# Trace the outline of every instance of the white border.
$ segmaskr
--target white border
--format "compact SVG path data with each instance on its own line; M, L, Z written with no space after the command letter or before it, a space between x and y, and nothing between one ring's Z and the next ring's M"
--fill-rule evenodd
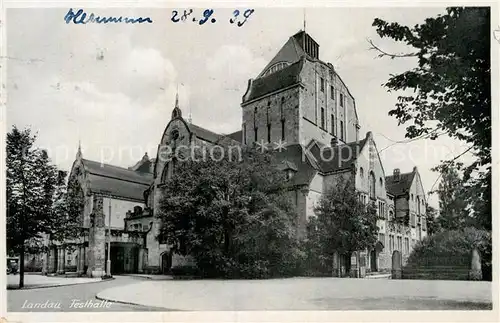
M228 322L266 321L301 322L305 321L318 322L340 321L351 322L355 321L378 322L396 321L407 322L440 322L444 321L455 322L500 321L498 306L498 267L499 251L497 247L499 222L497 217L498 199L493 198L493 239L493 298L493 311L278 311L226 312L152 312L68 313L7 313L7 297L5 288L0 288L0 322L72 322L102 321L123 322L180 322L195 321ZM244 6L267 7L424 7L462 5L491 6L492 31L500 28L499 19L499 4L493 1L489 2L454 1L438 2L426 0L417 2L405 1L309 1L290 0L286 1L146 1L135 1L26 1L0 0L0 146L0 185L1 189L0 202L0 254L5 255L5 157L6 111L5 107L6 95L6 61L7 52L5 31L6 23L5 8L91 7L95 8L110 7L145 7L152 8L187 7L204 7L208 4L212 7ZM499 134L498 129L499 105L499 51L500 43L491 34L492 104L492 166L493 196L499 196L498 185L499 179L498 168L498 144ZM5 287L5 261L0 261L1 282Z

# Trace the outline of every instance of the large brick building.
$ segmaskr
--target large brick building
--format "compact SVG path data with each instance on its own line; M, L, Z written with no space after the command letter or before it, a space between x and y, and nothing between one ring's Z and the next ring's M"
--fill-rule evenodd
M180 146L250 145L257 142L270 148L278 142L286 147L275 153L289 179L290 193L298 211L300 232L304 232L307 219L314 215L314 207L324 192L342 178L352 180L361 200L367 203L373 200L378 208L379 241L371 250L360 250L357 262L363 266L363 271L380 271L391 267L390 259L394 251L399 251L405 260L416 242L426 235L424 190L416 166L411 173L402 173L397 169L387 176L371 132L360 138L360 127L354 98L332 65L321 60L319 54L319 46L310 35L302 31L291 37L256 78L249 80L247 89L242 99L242 119L241 130L223 136L184 120L177 99L171 117L160 139L156 158L150 159L147 155L135 165L127 169L83 159L81 152L78 153L69 180L76 183L83 201L81 220L86 233L83 237L59 246L53 244L46 266L48 272L65 271L66 245L77 246L72 254L77 270L90 276L99 276L104 273L106 260L106 225L111 217L111 256L113 273L134 272L166 272L173 266L190 260L171 254L167 245L156 239L160 223L155 215L161 195L161 187L175 171L176 159L161 158L165 151L173 151ZM393 217L409 218L409 226L390 226ZM346 260L336 256L337 274L343 274Z

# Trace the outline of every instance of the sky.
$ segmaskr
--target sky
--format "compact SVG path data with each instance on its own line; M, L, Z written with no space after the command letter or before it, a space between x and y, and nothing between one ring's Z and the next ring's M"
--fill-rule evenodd
M31 128L38 133L37 145L46 149L57 167L70 171L80 141L84 158L126 167L133 165L147 152L153 158L162 134L170 119L178 87L180 106L185 117L191 112L193 123L219 133L230 133L241 129L241 100L250 78L255 78L289 38L304 26L304 8L257 8L241 28L229 22L234 9L215 8L212 15L217 22L199 25L191 20L171 22L172 9L163 8L107 9L86 10L102 16L152 17L153 24L89 24L83 25L65 24L64 17L69 9L56 8L46 9L7 9L7 132L13 125ZM371 25L375 17L411 26L444 12L444 8L422 7L386 8L309 8L305 10L306 30L320 45L320 59L332 64L355 98L361 127L360 137L371 131L381 155L386 175L392 174L394 167L408 173L417 165L425 190L429 192L439 175L430 170L441 161L458 155L466 149L465 144L443 136L436 141L420 140L409 143L395 143L405 140L405 125L398 126L397 120L387 114L395 105L398 93L390 93L382 86L391 75L413 68L417 63L411 58L400 59L378 58L377 53L369 49L368 38L388 52L401 52L409 50L387 39L380 39ZM196 7L190 17L202 17L204 9ZM437 197L430 195L430 205L437 206Z

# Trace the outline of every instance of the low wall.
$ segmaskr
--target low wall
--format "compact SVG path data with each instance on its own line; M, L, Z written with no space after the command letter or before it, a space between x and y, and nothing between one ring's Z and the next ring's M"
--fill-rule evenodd
M481 270L481 265L478 252L475 250L469 255L456 255L452 256L448 255L437 255L421 258L410 264L408 264L402 268L402 279L413 279L436 280L480 280L482 275Z
M408 268L403 268L402 273L402 279L412 279L435 280L469 280L469 270L468 266L436 266L432 267Z

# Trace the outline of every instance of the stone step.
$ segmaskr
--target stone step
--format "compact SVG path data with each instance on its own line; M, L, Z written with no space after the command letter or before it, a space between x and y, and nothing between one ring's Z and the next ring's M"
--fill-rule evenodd
M390 273L382 273L374 272L372 273L368 273L365 277L365 278L370 279L390 279L391 275Z

